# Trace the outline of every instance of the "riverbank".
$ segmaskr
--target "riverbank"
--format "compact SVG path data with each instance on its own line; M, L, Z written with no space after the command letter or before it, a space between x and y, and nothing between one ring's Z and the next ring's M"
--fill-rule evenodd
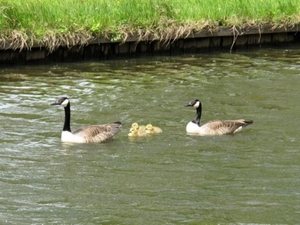
M300 35L298 27L291 27L273 28L269 26L261 27L251 27L242 29L235 27L220 27L213 30L205 29L190 34L184 38L171 39L167 41L151 38L141 40L138 36L129 36L125 42L117 41L113 42L107 38L96 38L90 42L84 45L75 45L69 46L63 45L50 52L46 47L34 46L29 49L12 49L10 43L6 43L8 48L0 51L0 61L1 65L9 65L33 63L64 62L70 62L88 60L101 60L142 56L157 55L166 54L170 55L181 54L187 54L221 50L229 52L241 48L266 47L276 47L291 43L300 43Z
M0 61L13 62L25 59L27 61L49 58L72 58L72 54L76 58L106 58L114 55L131 54L138 54L175 51L180 52L195 51L202 48L216 48L225 47L231 51L235 46L244 45L256 45L298 41L298 26L300 22L300 2L296 0L287 0L283 2L278 0L263 1L259 0L247 0L243 1L235 0L189 0L185 1L175 0L139 0L114 1L102 0L67 0L62 2L58 0L29 0L25 3L21 0L8 1L0 0L0 9L2 16L0 20L0 26L1 36L0 41L1 57Z

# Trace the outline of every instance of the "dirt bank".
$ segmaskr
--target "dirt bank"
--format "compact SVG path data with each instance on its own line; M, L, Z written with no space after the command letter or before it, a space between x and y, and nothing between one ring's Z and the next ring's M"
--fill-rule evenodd
M88 60L102 60L122 57L126 57L146 55L171 54L194 53L215 50L227 50L230 52L238 48L256 46L278 45L284 43L295 43L300 41L299 26L288 27L254 26L249 26L241 28L233 26L234 27L225 27L207 28L197 32L193 31L178 34L178 32L168 33L168 35L158 36L151 34L133 34L125 36L122 40L117 41L113 41L108 37L88 37L73 35L77 38L57 41L62 44L49 48L49 44L37 43L29 43L14 40L8 41L0 41L0 62L2 65L7 64L17 64L36 63L77 61Z

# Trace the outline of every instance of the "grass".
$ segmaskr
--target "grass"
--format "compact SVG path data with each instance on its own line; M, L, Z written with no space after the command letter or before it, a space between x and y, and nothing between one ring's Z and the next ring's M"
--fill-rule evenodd
M47 47L50 51L61 45L71 46L75 44L83 45L97 37L106 37L113 41L124 41L129 36L135 34L142 38L152 37L162 40L183 37L193 31L220 26L261 26L265 25L280 26L292 26L300 24L300 0L294 0L183 0L63 0L0 0L0 41L0 45L9 41L14 44L15 48L29 48L35 43Z

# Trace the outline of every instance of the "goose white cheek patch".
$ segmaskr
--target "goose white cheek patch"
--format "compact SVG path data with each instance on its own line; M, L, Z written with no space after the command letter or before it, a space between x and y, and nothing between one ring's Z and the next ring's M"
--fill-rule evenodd
M199 101L197 101L197 103L193 105L194 108L198 108L199 106Z
M60 104L65 107L68 105L69 101L67 98L66 100L65 100Z

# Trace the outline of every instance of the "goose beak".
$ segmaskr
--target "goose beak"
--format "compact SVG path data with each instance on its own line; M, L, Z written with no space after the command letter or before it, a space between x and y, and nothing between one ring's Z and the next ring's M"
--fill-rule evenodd
M184 106L187 107L191 107L198 108L201 104L201 102L197 99L192 101L191 101L186 105Z
M50 105L61 105L57 102L53 102L55 103L51 103Z

